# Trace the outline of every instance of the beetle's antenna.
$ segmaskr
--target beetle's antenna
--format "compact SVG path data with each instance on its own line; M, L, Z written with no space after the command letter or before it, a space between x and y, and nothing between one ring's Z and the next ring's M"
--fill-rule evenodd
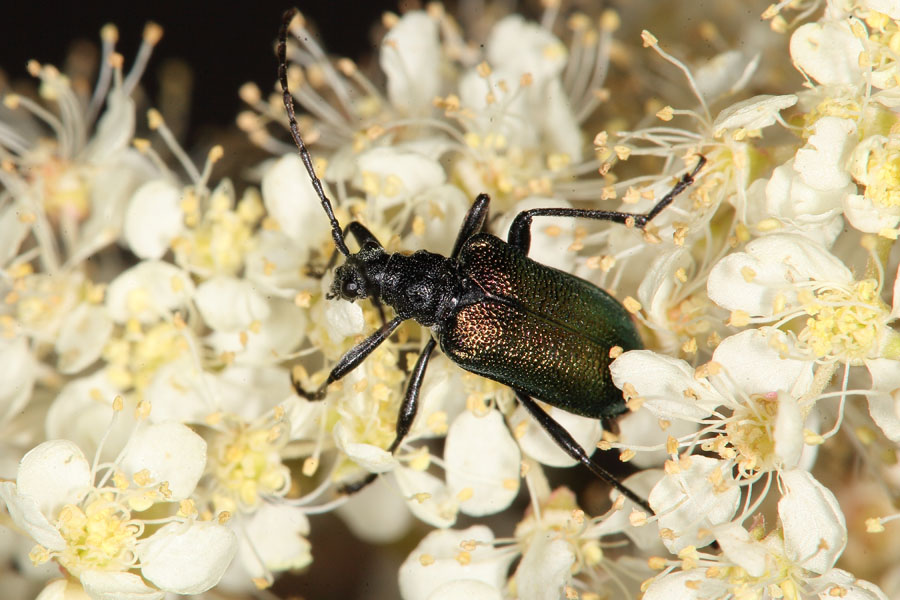
M340 225L334 214L331 202L325 194L320 180L316 174L313 166L311 157L300 134L295 114L294 100L288 86L286 50L287 42L287 36L290 25L297 11L294 7L284 13L277 46L278 74L283 93L283 100L288 116L291 135L295 144L298 148L301 159L308 173L315 191L318 196L330 222L332 230L332 237L338 251L345 256L349 256L349 251L345 243Z

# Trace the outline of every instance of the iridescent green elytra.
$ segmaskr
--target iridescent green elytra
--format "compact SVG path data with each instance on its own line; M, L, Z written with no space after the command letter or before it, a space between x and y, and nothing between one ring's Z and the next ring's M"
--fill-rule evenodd
M625 409L621 393L612 383L609 371L610 350L614 345L626 350L642 348L642 343L629 313L610 295L587 281L531 260L516 248L491 235L479 234L469 239L459 256L460 269L486 294L481 301L460 307L439 328L437 335L442 351L461 367L507 385L569 412L592 418L606 418L621 414Z

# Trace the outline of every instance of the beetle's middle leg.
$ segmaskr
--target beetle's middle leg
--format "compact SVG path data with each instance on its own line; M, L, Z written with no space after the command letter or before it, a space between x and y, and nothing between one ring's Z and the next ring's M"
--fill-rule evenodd
M322 400L325 396L328 385L342 378L354 369L382 343L386 340L405 319L396 317L390 321L386 323L375 332L345 353L330 372L325 382L313 391L304 390L298 381L292 377L292 383L297 394L311 401Z
M605 469L591 459L585 450L578 444L567 430L558 423L529 396L521 391L514 390L518 400L532 416L544 429L555 443L571 457L587 467L591 472L617 489L626 497L634 502L649 514L654 514L647 502L623 484Z
M629 213L614 211L566 208L538 208L528 210L518 213L510 227L507 240L509 244L518 248L527 255L530 247L531 235L530 231L533 217L540 216L549 216L583 218L610 221L622 224L631 224L635 227L642 229L654 218L673 201L676 196L694 183L694 179L707 160L704 156L700 156L697 164L691 172L685 173L672 189L647 213Z

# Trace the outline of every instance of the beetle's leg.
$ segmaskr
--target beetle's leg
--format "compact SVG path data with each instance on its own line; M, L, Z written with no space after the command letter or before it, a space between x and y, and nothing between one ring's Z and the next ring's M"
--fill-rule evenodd
M608 471L593 461L583 448L575 441L565 428L560 425L529 396L519 391L515 390L517 398L531 415L544 429L557 445L561 448L572 458L578 461L586 467L594 474L616 488L626 497L634 502L649 514L654 513L646 501L620 482Z
M292 378L292 383L297 393L308 400L315 401L324 399L328 385L340 379L359 365L368 355L391 335L394 331L405 319L396 317L385 324L367 338L349 350L337 363L329 374L325 382L314 391L310 392L303 389L297 381Z
M367 242L375 244L380 247L382 246L376 237L365 226L358 222L354 221L344 227L342 234L345 239L348 234L353 236L356 240L359 246L363 246ZM311 276L320 278L324 276L328 271L334 267L340 253L335 250L331 255L327 263L322 271L310 272ZM382 323L386 322L384 318L383 312L380 311L382 315Z
M466 215L455 242L453 250L451 254L451 258L457 258L464 244L469 238L482 230L487 218L490 199L487 194L482 193L478 195Z
M361 247L367 243L371 243L381 247L383 246L371 231L363 225L356 221L352 221L344 228L344 235L351 234L357 242L360 247Z
M698 163L692 171L683 175L673 188L648 212L641 214L598 210L563 208L539 208L527 210L519 213L515 218L509 230L508 243L520 249L527 255L530 245L531 238L530 229L533 217L542 216L574 217L610 221L622 224L632 224L637 228L642 229L654 218L673 201L676 196L694 183L694 179L707 160L704 156L700 156Z
M436 345L434 338L430 338L421 352L410 376L404 400L400 408L397 421L395 438L388 448L388 452L394 453L409 432L416 416L421 387L428 362ZM375 480L378 474L372 473L361 480L341 487L339 491L344 494L352 494L362 489Z

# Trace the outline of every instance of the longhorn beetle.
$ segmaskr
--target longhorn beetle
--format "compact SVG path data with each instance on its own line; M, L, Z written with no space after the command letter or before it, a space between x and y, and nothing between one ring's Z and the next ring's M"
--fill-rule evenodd
M293 99L287 83L286 36L295 10L285 12L277 45L278 73L291 134L330 224L335 247L346 260L338 267L328 297L353 301L369 297L381 311L382 303L394 308L394 317L341 357L319 389L305 391L297 381L291 380L298 394L310 400L323 400L328 386L353 370L406 319L413 319L432 331L414 366L398 416L395 438L387 450L393 454L409 431L416 414L420 390L429 359L439 342L442 351L458 366L511 387L519 401L557 444L570 456L651 514L648 504L593 460L571 435L535 402L534 397L567 411L590 418L607 419L625 413L624 400L609 376L610 350L614 345L626 350L642 348L641 340L629 314L613 297L587 281L528 259L533 216L575 217L610 221L642 229L690 185L707 160L703 156L649 212L642 214L568 208L533 208L516 215L505 242L483 230L488 217L489 195L479 194L465 217L449 257L421 250L412 254L388 253L365 225L351 221L343 231L313 167L311 157L299 133ZM374 480L375 473L341 490L352 494ZM347 234L353 235L361 249L351 254L344 240Z

